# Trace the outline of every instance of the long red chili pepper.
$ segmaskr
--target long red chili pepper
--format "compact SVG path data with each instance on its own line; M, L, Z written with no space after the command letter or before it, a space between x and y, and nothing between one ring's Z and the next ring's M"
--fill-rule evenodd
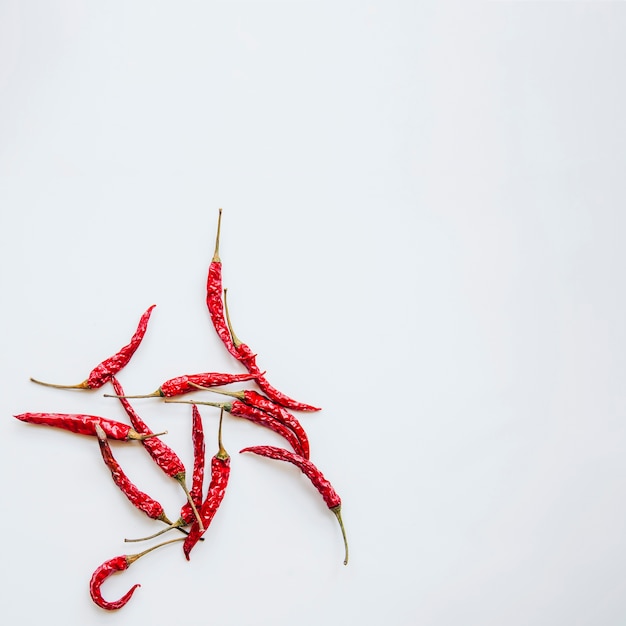
M233 343L232 339L224 318L224 305L222 299L222 265L219 253L219 244L222 209L220 208L219 213L214 255L210 264L207 281L207 293L206 302L213 325L218 335L231 355L238 359L238 352Z
M310 459L310 447L308 437L303 427L294 415L286 409L253 390L230 391L209 389L200 385L192 384L195 388L233 397L251 406L264 411L291 429L295 433L299 440L301 449L301 455L307 459Z
M211 479L206 498L202 505L200 512L204 525L204 531L195 521L191 527L188 536L184 541L183 550L188 561L191 550L200 539L210 524L224 497L230 474L230 457L224 448L222 442L222 431L223 409L220 414L220 420L218 430L218 452L212 457L211 464Z
M272 430L284 438L300 456L304 456L301 443L299 439L293 431L275 418L264 411L248 405L238 400L231 403L218 403L205 401L165 400L166 403L189 403L212 406L220 408L228 412L234 416L243 418Z
M237 357L244 365L249 372L255 374L255 381L268 397L275 402L287 408L303 411L318 411L322 409L295 400L275 388L269 383L264 375L256 364L256 354L254 354L247 344L242 343L233 330L229 314L227 302L227 290L224 288L224 305L228 327L237 353Z
M322 496L327 506L336 516L342 532L345 548L345 554L344 565L348 564L348 545L344 526L341 515L341 500L329 481L325 478L319 469L310 461L287 450L271 446L255 446L242 449L239 453L250 452L262 456L273 459L285 461L296 465L308 478Z
M126 366L139 346L146 332L149 319L152 311L156 305L151 305L142 316L135 332L129 343L115 354L103 361L91 371L87 379L77 385L60 385L43 382L31 377L30 380L38 384L57 388L68 389L92 389L99 388L107 382L124 367Z
M192 405L192 440L194 459L192 486L190 493L191 497L197 508L200 508L202 504L205 463L205 443L202 419L196 404ZM193 512L188 502L181 508L180 518L187 523L191 523L194 519Z
M149 517L161 521L172 526L171 520L167 517L161 504L149 495L143 492L131 482L113 455L105 432L100 425L96 424L95 428L103 460L110 471L114 482L124 494L133 506L145 513Z
M116 610L122 608L130 599L137 588L142 585L136 584L125 594L119 600L113 601L107 601L102 597L101 588L102 584L112 575L117 572L126 570L134 562L146 554L156 549L165 545L184 540L180 538L161 543L137 554L117 556L104 562L94 572L90 581L90 595L95 604L104 609L109 610Z
M225 385L238 382L242 382L255 379L255 375L248 373L233 374L227 373L207 372L180 376L166 381L153 393L141 395L122 396L129 399L159 397L173 397L187 393L195 390L191 383L193 383L209 387ZM121 397L118 395L104 394L105 397Z
M194 515L200 521L199 515L195 505L187 488L186 481L186 471L184 465L176 453L166 444L156 437L143 441L146 449L159 468L169 476L174 478L182 487L190 504L191 509ZM136 412L124 396L124 391L117 378L112 377L112 384L119 398L133 425L138 432L146 434L151 433L150 429Z
M24 413L13 417L25 422L56 427L76 433L91 436L96 436L96 426L99 424L109 438L117 440L132 440L148 441L152 438L165 434L167 432L141 434L126 424L98 416L79 414L37 413Z

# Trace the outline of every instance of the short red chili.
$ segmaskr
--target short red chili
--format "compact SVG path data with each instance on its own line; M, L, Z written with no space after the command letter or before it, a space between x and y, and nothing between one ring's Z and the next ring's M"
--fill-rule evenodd
M142 316L135 332L129 343L115 354L102 362L91 371L87 379L77 385L60 385L43 382L31 377L30 381L43 385L57 388L68 389L95 389L100 387L110 380L113 376L126 366L139 346L146 332L149 319L153 309L157 305L151 305Z
M254 446L242 449L239 453L251 452L258 455L273 459L285 461L293 464L299 468L309 479L314 486L322 496L327 506L335 515L340 525L343 537L345 548L345 554L344 565L348 564L348 545L344 526L341 515L341 499L330 483L323 475L319 469L310 461L287 450L271 446Z

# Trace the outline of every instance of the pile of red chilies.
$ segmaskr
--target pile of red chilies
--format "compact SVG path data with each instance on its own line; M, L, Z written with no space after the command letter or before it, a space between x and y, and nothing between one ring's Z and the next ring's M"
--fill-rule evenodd
M106 561L97 568L90 581L90 596L99 607L109 610L119 609L127 603L139 585L135 584L126 594L116 601L107 601L102 597L101 586L108 577L127 568L140 557L162 546L182 540L186 559L208 528L224 497L230 474L230 457L222 444L222 421L224 411L270 429L282 436L292 450L271 446L252 446L240 450L269 458L292 463L306 475L339 521L345 547L344 565L348 563L348 547L341 515L341 500L333 487L309 458L309 442L305 430L291 411L317 411L321 409L294 400L272 386L256 363L256 354L235 335L230 319L225 290L222 286L222 267L219 251L221 212L220 208L214 255L208 271L206 302L214 328L229 353L246 368L247 373L232 374L211 372L179 376L164 382L154 393L142 396L126 396L116 374L127 365L144 337L154 305L143 314L136 331L127 345L93 369L85 381L77 385L57 385L30 379L37 383L57 388L93 390L110 383L116 395L104 394L119 399L129 418L130 425L103 417L83 414L27 413L15 416L25 422L56 427L96 438L104 462L111 472L113 480L133 505L151 518L163 522L166 526L154 534L137 541L151 539L171 529L177 529L186 536L158 544L136 554L118 556ZM140 490L129 479L113 455L108 439L123 441L138 440L160 469L179 483L186 494L186 500L176 521L171 521L158 501ZM192 405L192 437L194 458L191 489L187 489L187 472L180 458L159 436L166 433L154 434L131 405L128 398L162 397L166 402L186 402ZM221 409L218 433L218 451L210 460L210 481L206 494L204 489L205 449L203 426L197 404L210 405ZM231 396L232 402L208 402L176 400L177 396L204 389ZM209 388L244 381L254 381L263 393L250 389L238 391L213 390Z

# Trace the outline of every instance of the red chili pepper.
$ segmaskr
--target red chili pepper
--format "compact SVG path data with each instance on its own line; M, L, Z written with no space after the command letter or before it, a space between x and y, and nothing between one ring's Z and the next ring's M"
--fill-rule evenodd
M301 451L301 455L307 459L310 459L310 447L308 437L303 427L294 415L286 409L253 390L230 391L222 390L214 390L198 385L192 384L195 388L233 397L251 406L264 411L289 428L295 433L299 440Z
M137 554L117 556L104 562L94 572L90 581L90 594L93 601L100 607L107 610L116 610L122 608L130 599L137 588L142 585L136 584L125 594L119 600L111 602L103 599L101 592L101 586L110 576L117 572L126 570L133 563L138 559L155 549L174 542L182 541L184 538L180 538L161 543Z
M217 453L212 457L211 464L211 479L206 498L202 505L200 512L201 517L204 524L204 531L195 521L191 527L188 536L184 541L183 550L188 561L191 550L200 539L210 524L224 497L230 474L230 457L222 444L222 431L223 409L220 414L220 420L218 430L218 442L219 448Z
M231 403L218 403L203 401L165 400L166 403L189 403L212 406L223 409L234 416L243 418L270 429L285 438L288 442L299 455L303 457L303 452L300 440L292 430L270 415L263 411L237 400Z
M348 545L344 526L341 515L341 500L329 481L325 478L319 469L310 461L287 450L271 446L255 446L242 449L239 453L250 452L262 456L273 459L285 461L296 465L309 479L322 496L327 506L335 515L340 525L344 541L345 549L345 553L344 566L348 561Z
M259 368L256 363L256 356L249 347L249 346L241 342L234 332L232 326L230 319L227 302L227 289L224 289L224 305L228 328L232 337L232 341L237 353L237 357L251 374L255 374L255 381L268 397L275 402L287 408L303 411L318 411L322 409L295 400L273 387L267 380Z
M222 299L222 265L219 253L219 244L222 209L219 209L218 223L214 255L210 264L207 281L207 293L206 302L213 325L218 335L227 349L235 358L239 358L238 353L235 347L224 318L224 307Z
M139 489L132 483L119 464L113 455L104 430L97 423L95 427L102 456L105 463L111 472L112 478L115 483L126 497L136 508L144 512L150 518L162 521L169 525L173 524L167 517L161 504L150 496Z
M233 374L210 372L196 374L184 375L165 381L156 391L150 394L127 396L122 397L133 399L139 398L162 397L173 397L187 393L196 390L190 385L193 383L199 384L205 387L209 387L225 385L238 382L242 382L255 379L255 375L248 373ZM120 395L115 396L108 394L104 394L105 397L120 397Z
M96 425L100 425L109 438L117 440L132 440L148 441L152 438L166 433L166 432L155 434L141 434L126 424L98 416L79 414L35 413L24 413L13 417L25 422L55 427L85 435L96 436Z
M185 492L191 507L192 511L199 521L198 513L186 485L186 471L184 465L176 453L166 444L156 437L143 441L146 449L159 468L169 476L174 478L181 486ZM150 435L151 431L124 396L124 391L117 378L113 377L111 381L116 392L133 425L138 432Z
M153 309L157 305L152 305L142 316L140 320L136 331L128 344L115 354L102 362L91 371L87 379L77 385L60 385L43 382L31 377L30 380L38 384L57 388L68 389L92 389L99 388L107 382L127 364L139 346L146 332L149 319Z
M192 487L190 491L191 497L197 508L201 508L202 502L205 464L205 444L202 418L196 405L192 405L192 441L194 457L194 462L192 483ZM181 509L180 517L187 523L192 523L194 516L188 501Z

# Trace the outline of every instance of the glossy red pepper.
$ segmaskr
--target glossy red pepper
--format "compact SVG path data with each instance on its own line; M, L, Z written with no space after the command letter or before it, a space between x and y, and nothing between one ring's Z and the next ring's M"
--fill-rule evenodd
M178 456L170 447L157 437L154 437L143 441L144 446L152 458L160 469L169 476L175 479L182 487L190 504L190 508L199 521L198 513L187 488L186 481L186 471L184 465ZM131 422L137 431L144 434L149 434L152 432L124 396L124 391L117 378L113 377L111 381L119 399L128 415Z
M200 385L192 385L199 389L230 396L235 398L251 406L264 411L292 430L299 440L300 445L301 455L307 459L310 459L310 447L308 437L303 427L294 415L286 409L253 390L230 391L209 389Z
M13 416L25 422L59 428L83 435L96 436L96 424L101 426L108 438L118 440L132 440L148 441L152 438L167 433L152 434L141 434L126 424L98 416L79 414L37 413L26 413Z
M219 243L221 224L222 209L220 208L219 213L214 255L210 264L207 279L207 293L206 302L214 328L228 351L236 358L238 358L238 353L234 345L228 328L224 318L224 305L222 299L222 265L219 253Z
M102 597L101 586L109 577L117 572L126 570L133 563L138 559L150 552L165 545L184 540L181 538L161 543L137 554L117 556L104 562L94 572L90 581L90 595L95 604L104 609L109 610L116 610L122 608L130 599L137 588L142 585L136 584L125 594L119 600L113 601L107 601Z
M348 564L348 545L344 526L341 515L341 499L330 483L316 466L310 461L285 449L269 446L254 446L242 449L239 453L251 452L258 455L277 460L285 461L293 464L299 468L308 478L321 495L329 509L334 513L340 525L343 537L345 548L345 554L344 565Z
M222 444L222 431L223 409L220 414L220 420L218 430L218 452L212 457L211 464L211 479L208 491L207 496L200 509L200 513L204 526L203 531L196 521L191 526L188 537L184 540L183 549L185 556L188 561L190 552L205 532L222 502L224 497L230 474L230 457Z
M248 345L241 342L233 330L229 314L227 302L227 290L224 288L224 305L228 328L231 335L233 344L237 352L237 357L251 374L255 374L255 380L258 385L268 397L276 403L290 409L302 411L318 411L322 409L297 401L291 398L271 385L267 380L264 374L259 368L256 363L256 354L252 352Z
M227 373L207 372L209 373L203 373L184 375L165 381L156 391L149 394L140 395L122 396L131 399L157 397L173 397L187 393L195 390L191 383L193 383L208 387L220 386L238 382L242 382L256 379L255 375L248 373L233 374ZM103 394L107 397L120 397L120 395Z
M107 439L106 433L97 423L95 428L103 460L110 471L114 482L131 503L135 507L143 512L150 518L162 521L170 526L172 523L165 514L163 507L160 503L134 485L130 480L114 457Z
M142 316L135 332L129 343L115 354L102 362L93 369L86 380L76 385L61 385L48 383L40 381L31 377L30 380L38 384L57 388L68 389L95 389L100 387L110 380L113 376L126 366L139 346L146 332L149 319L153 309L157 305L151 305Z

